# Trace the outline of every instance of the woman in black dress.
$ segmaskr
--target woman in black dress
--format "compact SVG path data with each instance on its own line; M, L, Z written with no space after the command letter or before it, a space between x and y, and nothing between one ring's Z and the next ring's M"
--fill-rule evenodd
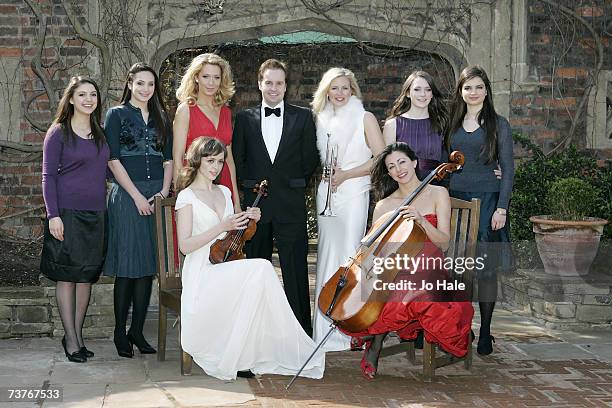
M104 267L104 275L115 276L114 295L115 328L114 341L119 356L132 358L134 343L142 354L157 353L142 335L151 293L153 277L156 273L155 233L152 202L154 196L168 197L172 178L172 130L161 96L158 77L154 70L146 64L136 63L129 70L120 104L108 110L105 122L105 130L111 154L109 164L113 177L108 200L109 236L108 251ZM132 317L129 330L126 334L126 323L130 304L132 308Z

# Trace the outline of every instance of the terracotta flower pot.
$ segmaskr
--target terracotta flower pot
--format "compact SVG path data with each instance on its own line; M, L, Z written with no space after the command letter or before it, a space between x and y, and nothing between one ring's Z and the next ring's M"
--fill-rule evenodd
M549 274L565 276L576 276L588 274L591 265L596 255L604 226L609 222L601 218L586 217L578 221L562 221L547 215L529 217L532 223L539 255L543 263L545 272Z

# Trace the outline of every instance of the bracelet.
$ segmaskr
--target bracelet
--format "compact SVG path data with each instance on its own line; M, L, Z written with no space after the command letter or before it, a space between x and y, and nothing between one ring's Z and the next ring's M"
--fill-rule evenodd
M500 215L506 216L507 212L505 209L504 209L499 208L495 210L496 213Z
M166 198L164 194L160 191L158 194L164 199Z

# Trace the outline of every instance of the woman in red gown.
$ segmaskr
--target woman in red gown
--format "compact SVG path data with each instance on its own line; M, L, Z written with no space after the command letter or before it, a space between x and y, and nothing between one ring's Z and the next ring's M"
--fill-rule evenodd
M452 301L463 294L454 291L436 290L436 284L449 278L447 271L443 269L443 251L449 247L450 227L450 199L447 191L444 187L428 185L409 206L402 207L401 215L408 220L413 220L423 228L427 235L422 252L415 259L420 259L420 264L410 269L402 270L394 282L401 282L407 287L412 282L412 289L398 290L392 292L377 321L365 331L357 333L345 332L355 338L354 343L365 342L366 346L361 365L362 374L368 379L373 379L376 375L378 360L384 339L389 332L394 331L404 340L415 340L418 330L423 330L425 339L429 342L438 344L443 350L459 357L466 355L470 336L473 308L470 302ZM372 182L378 201L373 214L373 221L394 210L421 184L416 175L417 159L415 154L405 143L399 142L388 146L376 157L372 172ZM423 282L433 284L433 290L422 289Z
M205 136L212 137L220 141L226 146L227 152L226 160L219 177L218 183L227 187L232 192L232 198L236 212L241 212L237 184L235 167L231 149L232 133L231 111L227 105L235 90L229 63L221 57L212 53L205 53L194 58L187 69L176 92L176 96L180 103L175 114L173 129L174 137L173 144L174 176L173 180L175 185L179 171L184 165L184 157L185 153L193 141L199 137Z

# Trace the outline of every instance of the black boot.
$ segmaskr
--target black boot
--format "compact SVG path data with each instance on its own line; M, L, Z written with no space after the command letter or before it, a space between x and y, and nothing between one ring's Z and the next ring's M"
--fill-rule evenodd
M133 349L126 335L126 325L129 308L132 301L133 279L127 278L116 277L114 287L114 304L115 324L114 335L113 339L119 356L129 358L133 358Z
M146 319L146 315L150 299L152 287L152 277L142 277L134 280L133 304L132 313L132 320L128 334L128 338L131 343L136 345L141 354L155 354L156 350L147 342L143 335L143 330Z

